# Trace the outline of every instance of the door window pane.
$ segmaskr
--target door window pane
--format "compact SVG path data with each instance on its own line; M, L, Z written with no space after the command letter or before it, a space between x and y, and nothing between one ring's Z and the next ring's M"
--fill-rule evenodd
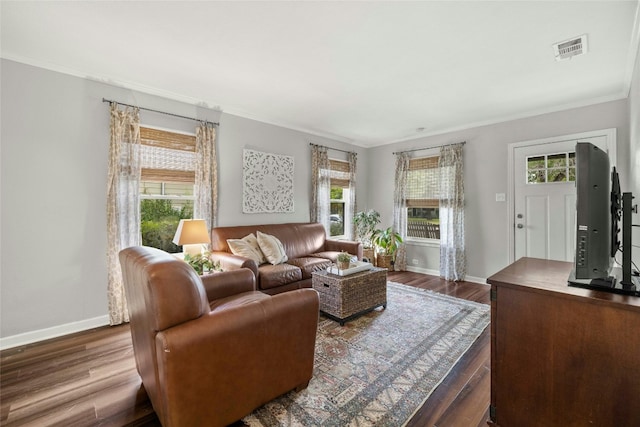
M527 172L527 182L530 183L545 183L546 181L546 172L543 168L543 170L532 170Z
M531 157L527 158L528 170L537 169L544 169L545 167L545 161L544 156L540 156L536 157Z
M527 184L533 184L567 182L575 181L575 152L569 153L560 153L541 156L534 156L526 158L527 166Z
M557 154L548 156L547 161L547 167L550 168L562 167L566 167L567 162L566 153L561 153L563 154Z

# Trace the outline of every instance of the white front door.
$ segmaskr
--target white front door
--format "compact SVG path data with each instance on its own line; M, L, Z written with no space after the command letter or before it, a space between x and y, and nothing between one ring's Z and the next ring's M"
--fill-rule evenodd
M513 147L513 197L514 242L515 260L524 257L530 257L573 262L575 253L575 205L576 201L575 180L575 146L577 142L591 142L606 151L612 152L609 148L612 136L601 131L588 134L573 135L538 141Z

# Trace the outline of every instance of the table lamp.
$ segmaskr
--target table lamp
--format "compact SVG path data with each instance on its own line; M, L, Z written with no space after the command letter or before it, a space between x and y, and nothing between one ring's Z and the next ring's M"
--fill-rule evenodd
M173 241L173 243L179 246L183 246L183 253L192 256L201 254L203 249L203 245L210 243L210 239L205 220L199 219L182 219L179 223Z

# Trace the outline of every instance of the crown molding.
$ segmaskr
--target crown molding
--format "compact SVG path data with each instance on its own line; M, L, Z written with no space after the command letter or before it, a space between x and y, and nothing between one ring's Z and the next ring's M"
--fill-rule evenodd
M408 141L417 140L429 137L467 130L485 126L489 126L524 119L540 116L545 114L556 113L573 109L591 106L603 103L615 101L628 98L628 94L622 92L612 95L594 98L586 100L533 110L531 110L517 114L505 116L500 116L490 120L474 122L458 126L454 126L447 128L439 129L432 132L424 132L403 138L386 142L368 145L364 147L371 148Z

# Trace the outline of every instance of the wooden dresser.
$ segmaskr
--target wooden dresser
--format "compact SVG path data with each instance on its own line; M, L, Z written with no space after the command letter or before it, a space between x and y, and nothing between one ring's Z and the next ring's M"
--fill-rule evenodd
M503 427L640 426L640 298L567 286L571 263L528 258L522 258L486 280L491 286L491 388L490 425Z

